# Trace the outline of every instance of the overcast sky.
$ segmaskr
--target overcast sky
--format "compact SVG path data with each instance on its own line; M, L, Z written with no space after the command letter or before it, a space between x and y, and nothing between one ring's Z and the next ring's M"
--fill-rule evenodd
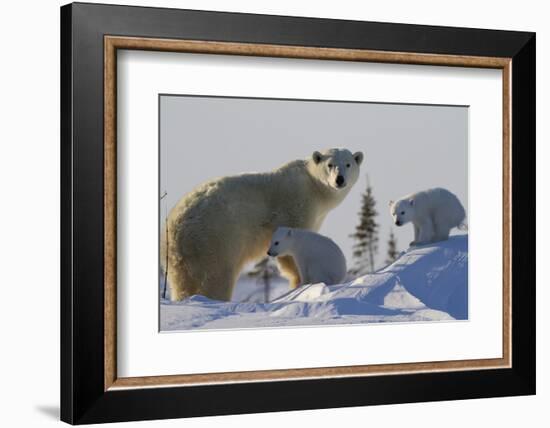
M168 195L162 200L160 214L162 219L181 197L191 191L199 184L216 177L256 171L269 171L291 160L310 156L313 151L336 147L346 148L353 152L361 150L365 156L359 180L342 204L329 213L320 232L339 244L347 258L349 268L353 265L352 252L353 240L349 237L358 222L361 194L365 190L367 173L377 202L380 243L377 264L380 268L386 257L388 235L392 227L397 239L398 250L404 250L413 238L412 226L394 227L389 214L388 201L412 192L434 187L444 187L456 194L467 210L468 203L468 108L461 106L442 106L310 101L175 96L162 95L160 101L160 141L161 173L160 192Z

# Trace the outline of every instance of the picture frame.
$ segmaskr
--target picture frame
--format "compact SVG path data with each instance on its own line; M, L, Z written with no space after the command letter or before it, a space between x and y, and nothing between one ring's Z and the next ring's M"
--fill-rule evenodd
M535 33L259 15L76 3L61 7L61 420L76 424L356 406L535 394ZM117 263L117 84L117 50L133 50L401 64L502 69L503 95L503 287L502 358L494 359L435 361L381 365L318 367L290 369L121 378L117 376L117 300L116 289Z

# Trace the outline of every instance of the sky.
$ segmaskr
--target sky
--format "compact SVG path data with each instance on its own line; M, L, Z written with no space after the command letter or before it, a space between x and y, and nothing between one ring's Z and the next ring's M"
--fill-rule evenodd
M160 95L160 194L167 192L160 205L161 222L179 199L202 183L213 178L247 172L262 172L274 169L291 160L309 157L316 150L337 147L363 152L364 156L359 179L342 204L329 213L319 233L334 240L343 250L349 267L353 266L353 239L349 237L358 222L362 194L365 190L368 176L377 205L379 229L379 246L376 262L377 267L383 267L387 254L387 242L392 229L397 239L397 250L403 251L413 239L412 224L397 227L392 223L388 203L410 193L434 187L444 187L456 194L466 209L468 209L468 108L464 106L442 106L372 103L209 97Z

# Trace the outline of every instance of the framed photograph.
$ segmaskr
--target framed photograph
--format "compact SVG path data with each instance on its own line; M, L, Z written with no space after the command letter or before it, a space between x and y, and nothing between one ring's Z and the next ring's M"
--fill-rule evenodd
M75 424L535 394L535 37L533 33L75 3L61 7L61 226L61 420Z

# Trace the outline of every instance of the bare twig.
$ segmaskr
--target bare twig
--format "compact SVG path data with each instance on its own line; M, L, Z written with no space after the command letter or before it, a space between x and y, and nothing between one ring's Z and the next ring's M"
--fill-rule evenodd
M165 224L166 238L165 236L166 242L166 255L165 266L164 279L164 283L163 298L166 299L167 289L167 284L168 262L168 235L169 237L168 230L168 224L167 219L168 215L166 210ZM167 196L167 192L165 190L163 194L160 198L160 200Z

